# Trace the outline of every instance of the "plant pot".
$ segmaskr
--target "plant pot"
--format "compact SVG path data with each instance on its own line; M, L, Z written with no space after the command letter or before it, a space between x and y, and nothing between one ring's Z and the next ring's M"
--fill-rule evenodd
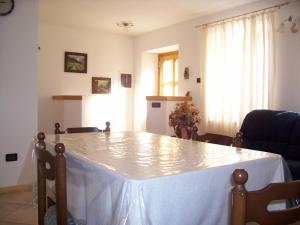
M175 133L178 138L187 139L191 139L191 134L192 128L188 126L177 126L174 128L175 132Z

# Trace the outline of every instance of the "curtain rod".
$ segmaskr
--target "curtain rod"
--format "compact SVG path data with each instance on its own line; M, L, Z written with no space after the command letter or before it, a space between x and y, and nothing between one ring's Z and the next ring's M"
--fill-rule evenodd
M265 11L270 9L279 8L286 5L290 4L290 2L286 2L284 3L283 3L269 7L254 11L242 14L236 16L228 17L224 19L217 20L212 22L201 24L194 27L196 28L200 28L200 27L209 25L217 23L226 21L232 19L245 16L252 14L254 14L260 12Z

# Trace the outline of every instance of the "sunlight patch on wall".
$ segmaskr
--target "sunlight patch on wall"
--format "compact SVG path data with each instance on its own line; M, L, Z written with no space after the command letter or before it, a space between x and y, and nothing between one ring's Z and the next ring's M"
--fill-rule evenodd
M127 130L128 120L127 122L128 110L128 101L125 89L120 87L119 82L113 82L111 89L113 93L109 94L97 94L87 95L83 97L83 116L82 120L83 122L83 126L96 126L100 129L104 129L106 121L110 121L111 125L111 130L118 131L122 131Z
M83 101L83 126L96 126L100 129L105 126L105 122L111 120L110 113L109 114L110 108L110 104L108 104L112 101L110 99L110 95L101 95L96 94L92 95L88 95L84 96Z
M156 75L157 68L157 54L149 53L143 53L142 55L141 66L141 73L139 83L139 87L136 89L138 94L139 95L137 101L136 99L135 116L135 120L137 121L138 127L135 127L136 130L145 131L146 127L147 106L146 97L147 96L157 95L157 73Z

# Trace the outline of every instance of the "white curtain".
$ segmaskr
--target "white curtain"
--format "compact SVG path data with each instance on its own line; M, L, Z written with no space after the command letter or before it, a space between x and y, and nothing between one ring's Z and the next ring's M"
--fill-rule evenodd
M234 135L238 131L245 116L248 112L254 109L263 109L272 108L273 101L272 96L273 81L275 72L274 61L274 17L273 12L264 12L262 13L253 15L203 27L201 31L201 72L203 75L203 80L201 88L202 108L202 127L205 132L216 133L227 135Z

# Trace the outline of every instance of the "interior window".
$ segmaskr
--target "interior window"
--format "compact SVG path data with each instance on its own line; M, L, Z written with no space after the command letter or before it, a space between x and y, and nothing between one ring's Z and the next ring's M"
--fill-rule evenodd
M159 95L162 96L178 96L178 52L171 52L167 53L159 54Z

